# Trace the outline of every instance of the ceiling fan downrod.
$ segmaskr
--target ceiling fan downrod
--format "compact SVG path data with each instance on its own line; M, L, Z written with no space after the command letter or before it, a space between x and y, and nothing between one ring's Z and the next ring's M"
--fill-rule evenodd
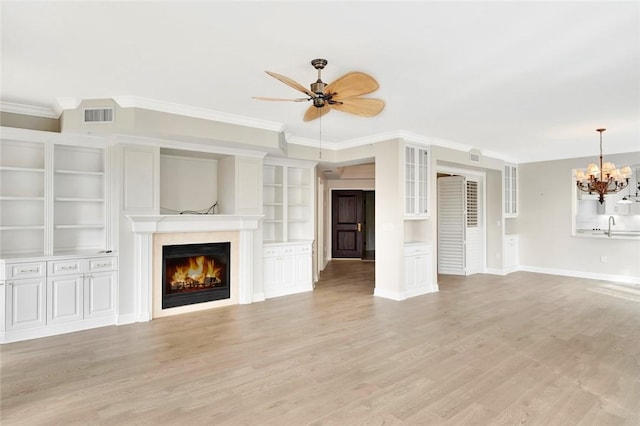
M326 98L324 91L326 84L321 79L321 70L327 65L328 61L325 59L318 58L311 61L312 66L318 71L318 78L316 82L310 85L311 91L319 96L313 98L313 102L315 107L319 108L324 106Z

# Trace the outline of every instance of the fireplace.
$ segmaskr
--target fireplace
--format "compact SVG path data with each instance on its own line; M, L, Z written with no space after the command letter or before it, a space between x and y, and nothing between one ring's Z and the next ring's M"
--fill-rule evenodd
M213 243L169 245L162 246L162 309L194 304L230 298L230 246L231 242L217 242Z

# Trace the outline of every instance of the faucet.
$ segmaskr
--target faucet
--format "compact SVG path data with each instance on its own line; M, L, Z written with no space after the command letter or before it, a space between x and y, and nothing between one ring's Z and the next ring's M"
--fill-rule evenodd
M608 220L608 229L607 233L608 237L611 237L611 229L612 223L615 227L615 220L614 216L610 216Z

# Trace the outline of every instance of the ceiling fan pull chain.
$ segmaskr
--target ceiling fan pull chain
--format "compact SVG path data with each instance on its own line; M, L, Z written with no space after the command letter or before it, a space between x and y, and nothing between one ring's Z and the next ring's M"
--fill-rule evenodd
M322 114L320 114L319 121L320 130L319 131L319 158L321 161L322 157L322 118Z

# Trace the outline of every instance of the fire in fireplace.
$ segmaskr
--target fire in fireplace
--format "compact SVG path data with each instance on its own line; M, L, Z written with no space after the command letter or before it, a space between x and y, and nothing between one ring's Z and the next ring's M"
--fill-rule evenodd
M175 245L163 245L163 284L162 305L163 309L186 305L230 298L230 242L214 243Z

